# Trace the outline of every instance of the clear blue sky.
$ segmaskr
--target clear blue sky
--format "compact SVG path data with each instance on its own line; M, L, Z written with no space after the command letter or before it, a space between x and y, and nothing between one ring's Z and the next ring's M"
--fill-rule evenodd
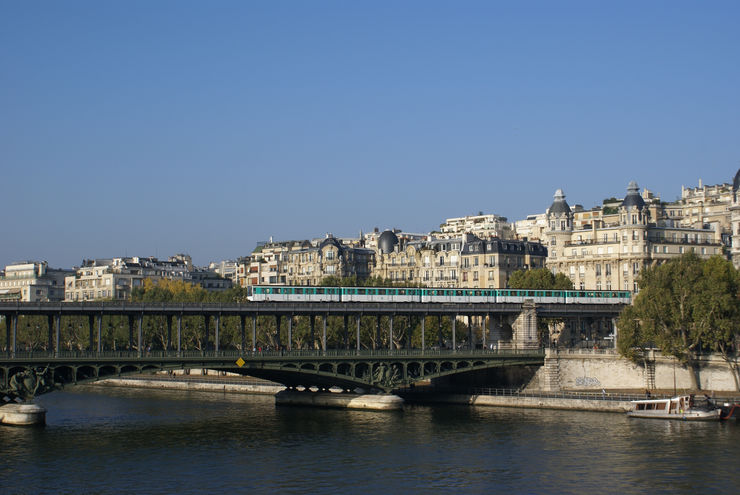
M78 266L83 258L190 253L196 264L250 254L257 241L311 238L325 234L351 235L377 227L428 233L447 218L485 211L515 220L547 209L557 188L562 188L571 204L596 205L605 197L623 196L631 179L673 201L683 185L729 183L740 165L740 1L653 1L585 2L407 1L356 2L342 1L0 1L0 164L2 191L0 265L23 259L47 260L54 267Z

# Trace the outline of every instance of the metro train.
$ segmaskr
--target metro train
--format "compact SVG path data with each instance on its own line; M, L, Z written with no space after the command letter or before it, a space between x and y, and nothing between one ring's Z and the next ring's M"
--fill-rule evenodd
M630 304L632 294L628 291L542 290L511 289L409 288L360 287L280 286L253 286L249 300L254 301L287 302L406 302L429 303L521 303L528 299L538 303L610 304Z

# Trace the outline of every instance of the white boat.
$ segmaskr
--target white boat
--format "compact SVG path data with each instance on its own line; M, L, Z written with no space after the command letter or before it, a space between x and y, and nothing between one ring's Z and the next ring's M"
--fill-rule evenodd
M634 408L626 413L629 417L667 419L701 421L706 421L719 420L720 416L721 410L708 403L705 407L697 407L694 402L694 395L683 395L665 399L648 399L631 401Z

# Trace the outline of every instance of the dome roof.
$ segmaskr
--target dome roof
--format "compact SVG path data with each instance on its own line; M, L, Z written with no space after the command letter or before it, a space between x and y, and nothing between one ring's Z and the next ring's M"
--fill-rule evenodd
M558 189L554 195L554 200L550 207L548 211L549 214L570 214L571 210L568 204L565 200L565 196L561 189Z
M733 181L733 192L739 191L737 190L740 189L740 169L738 169Z
M623 201L621 206L626 207L636 207L641 210L645 205L643 198L639 195L639 187L635 181L631 181L627 187L628 192Z
M388 254L394 251L394 247L398 244L399 241L397 236L390 230L385 230L380 236L378 240L378 246L383 254Z

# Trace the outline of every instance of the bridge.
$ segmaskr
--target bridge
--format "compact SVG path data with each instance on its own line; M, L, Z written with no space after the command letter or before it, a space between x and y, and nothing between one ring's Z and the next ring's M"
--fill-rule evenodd
M58 386L129 374L195 368L215 369L268 379L290 387L363 389L387 392L424 380L506 366L541 365L545 359L540 347L537 325L537 317L594 322L612 322L624 306L597 304L536 304L526 301L522 303L294 303L254 302L239 304L132 303L128 302L44 303L0 302L0 314L6 322L5 351L0 358L0 393L10 397L32 397ZM47 324L46 342L42 350L22 350L18 346L19 318L28 316L45 317ZM113 350L106 346L103 318L118 317L128 321L129 337L126 350ZM88 320L88 342L79 342L76 349L63 349L61 343L63 319ZM164 316L167 330L166 344L156 351L144 345L143 319ZM203 348L195 351L182 346L183 318L194 318L202 320ZM257 344L258 324L265 316L275 320L274 341L279 350L265 351ZM309 318L311 349L294 349L293 325L299 318ZM331 317L343 320L344 338L340 349L329 349L327 343L327 322ZM239 339L224 347L220 334L222 318L238 318ZM419 323L413 327L409 324L405 344L394 341L394 319L402 316ZM375 335L371 343L361 341L361 325L374 317ZM426 323L430 316L437 321L437 343L428 346ZM458 341L457 322L467 318L467 333L461 345ZM418 327L418 348L411 348L411 334ZM450 328L449 338L442 339L443 318ZM350 320L354 320L354 346L350 345ZM317 318L320 324L321 336L315 335ZM247 338L248 320L251 325L251 343ZM287 319L287 340L281 332ZM212 335L210 324L212 318L215 322ZM380 348L380 342L387 342L387 348Z

